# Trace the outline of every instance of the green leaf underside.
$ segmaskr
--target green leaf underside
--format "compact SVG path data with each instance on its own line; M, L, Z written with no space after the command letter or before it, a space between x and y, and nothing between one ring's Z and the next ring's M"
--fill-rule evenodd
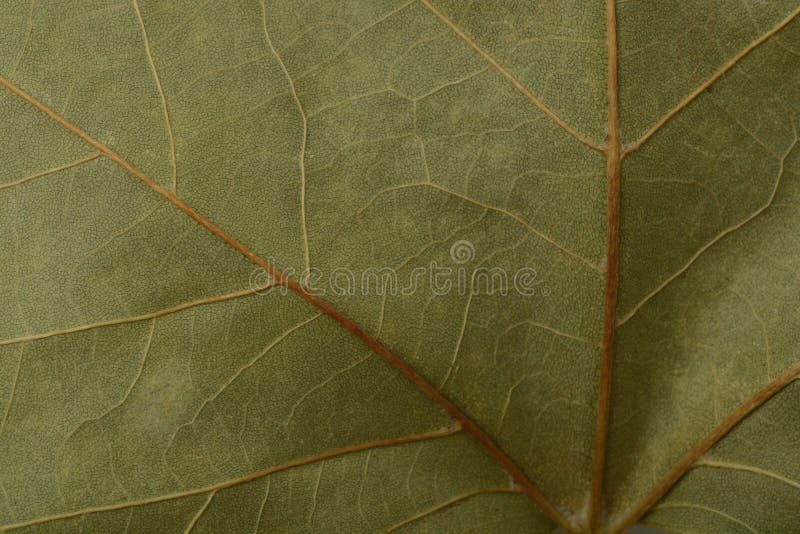
M9 0L0 5L0 76L119 155L260 256L286 271L391 268L405 281L419 266L452 265L449 248L460 239L474 244L475 258L464 268L536 269L537 295L435 294L426 282L412 295L325 295L325 299L418 371L494 439L576 529L587 525L602 332L606 223L606 130L606 31L604 2L323 0L127 1L36 2ZM254 264L111 159L15 94L3 88L0 92L0 446L0 527L37 531L316 531L549 532L555 526L487 453L413 384L334 320L290 291L250 291ZM612 527L625 519L680 458L739 405L798 362L800 321L800 155L800 26L797 2L640 0L618 4L620 116L623 147L619 298L603 521ZM795 532L800 501L800 389L794 381L721 439L644 518L667 531Z

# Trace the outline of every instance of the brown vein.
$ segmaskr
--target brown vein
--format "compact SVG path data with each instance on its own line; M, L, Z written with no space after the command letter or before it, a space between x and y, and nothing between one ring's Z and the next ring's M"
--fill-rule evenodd
M607 150L598 145L576 130L557 115L539 99L524 85L466 34L463 30L443 13L435 7L427 0L419 0L423 5L434 14L448 26L471 47L477 52L502 75L507 79L542 111L573 137L594 150L603 153Z
M399 522L386 529L383 533L387 534L397 530L409 524L439 512L445 509L479 495L502 493L521 493L519 489L498 487L499 488L480 488L454 497L426 510L422 511Z
M103 153L213 234L217 236L252 262L264 269L276 283L286 286L307 302L315 306L338 323L393 366L452 417L462 425L463 429L501 465L532 500L537 503L551 520L566 531L574 530L573 526L555 506L527 476L524 472L494 441L484 430L404 360L396 355L331 304L310 292L298 281L285 275L275 267L199 213L187 203L160 185L121 156L0 75L0 84Z
M19 179L15 181L0 185L0 190L15 187L29 181L43 177L76 167L94 160L104 155L100 151L89 156L67 164L47 170Z
M750 398L745 401L732 412L715 428L704 437L684 455L634 508L627 515L612 523L611 532L621 532L632 526L666 494L711 448L747 417L791 383L800 377L800 362L790 367L779 376L770 382Z
M800 7L798 7L774 27L766 33L751 43L745 48L733 57L713 74L694 91L680 102L671 110L654 124L643 136L628 147L624 152L622 156L623 158L639 148L673 117L692 102L721 77L735 66L745 57L760 45L764 43L794 20L800 13Z
M444 437L458 433L462 428L456 423L454 426L427 432L386 438L338 448L275 466L255 471L241 477L227 480L214 484L159 496L99 506L32 519L12 524L0 526L0 532L8 531L54 521L70 519L84 515L124 509L216 492L259 479L278 472L348 454L384 447Z
M145 50L149 65L155 81L161 102L162 112L164 117L169 144L171 169L172 189L173 193L177 193L177 169L175 141L171 123L165 94L152 56L150 44L142 16L138 4L138 0L132 0L133 7L139 23L143 38Z
M264 291L275 285L273 284L256 287L225 294L217 295L183 303L142 315L125 317L62 329L55 330L11 339L0 340L0 346L33 341L50 337L110 326L132 323L157 318L197 306L220 302Z
M619 230L621 155L621 142L619 122L618 53L616 21L616 0L606 0L606 14L608 61L608 127L609 137L607 153L607 254L604 302L603 333L601 348L600 375L598 391L598 402L596 428L594 437L592 477L590 498L589 529L595 532L600 525L603 502L604 473L611 404L611 381L616 323L616 312L618 296Z

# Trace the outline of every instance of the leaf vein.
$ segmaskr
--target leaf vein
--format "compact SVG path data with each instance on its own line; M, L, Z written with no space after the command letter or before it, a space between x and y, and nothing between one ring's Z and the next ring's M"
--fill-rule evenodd
M691 509L704 511L723 517L728 520L741 526L754 534L759 534L759 532L740 520L726 513L711 507L689 503L666 503L653 508L653 510L663 509L678 508Z
M598 145L588 138L576 130L557 115L506 69L502 66L490 55L471 38L467 35L465 31L427 0L419 0L422 4L448 26L472 48L529 99L533 104L554 121L570 135L588 147L598 152L604 153L606 149Z
M111 326L133 323L160 317L195 307L229 300L265 291L274 285L264 285L230 293L217 295L183 303L177 305L141 315L126 317L61 329L4 340L0 340L0 346L34 341L51 337Z
M511 487L487 487L474 490L458 495L411 516L393 525L385 530L384 534L393 532L409 524L435 514L448 508L477 496L481 495L502 493L519 494L521 490Z
M173 193L177 193L177 172L176 145L169 113L166 96L154 61L144 22L138 4L138 0L132 0L133 8L139 23L143 39L147 60L155 82L160 99L169 146L172 188Z
M457 424L441 429L425 432L380 439L333 449L316 454L252 472L243 476L227 480L206 486L193 488L182 491L136 500L92 507L82 509L49 516L30 519L12 524L0 525L0 532L4 532L49 522L74 518L85 515L129 508L195 496L227 489L268 476L275 473L344 455L396 445L446 437L456 434L462 430L461 425Z
M302 138L299 153L300 193L300 214L304 248L305 272L303 278L304 283L308 283L311 269L310 260L310 250L305 202L306 198L306 173L305 158L308 135L308 117L298 96L295 84L284 62L272 43L268 30L266 0L261 0L262 24L265 40L271 52L275 58L287 80L291 96L296 105L302 121Z
M611 521L612 526L609 530L613 532L622 532L633 525L648 511L693 468L710 449L732 431L740 423L780 392L800 378L800 362L786 369L781 375L768 383L740 405L688 451L677 462L651 490L648 494L635 505L630 512L615 521Z
M764 469L754 466L745 464L707 459L700 459L694 466L695 468L700 467L727 469L752 473L774 479L792 487L800 490L800 482L796 481L772 471Z
M711 248L726 237L747 225L772 206L785 173L785 163L787 159L797 145L800 138L795 134L795 140L780 159L779 164L778 176L769 197L766 202L749 216L738 223L722 231L694 253L684 265L670 276L666 278L657 286L646 295L623 316L617 323L617 327L622 326L637 314L639 310L677 278L688 270L702 256Z
M211 503L217 492L217 490L209 492L208 496L201 507L198 510L184 531L184 534L189 534L194 528Z
M412 188L428 187L490 211L499 213L512 219L525 228L532 234L548 243L563 253L578 261L595 272L602 273L603 269L587 258L563 245L533 226L520 215L504 208L483 202L479 200L446 188L433 182L418 182L394 186L381 190L375 195L356 213L356 217L363 213L382 195L395 191Z
M331 304L305 289L301 283L285 274L205 217L184 201L160 185L124 158L32 96L0 75L0 84L55 121L102 152L124 169L166 199L176 207L249 260L264 269L274 280L290 289L301 298L335 320L341 326L382 357L460 424L466 433L503 467L532 500L536 502L553 522L568 531L574 530L574 526L528 477L522 469L498 446L490 435L448 398L441 394L432 384L407 362L395 354Z
M627 147L621 156L624 158L639 148L672 118L691 103L716 81L762 44L766 42L795 19L800 13L799 6L775 26L759 38L753 41L741 51L734 56L713 74L694 91L685 98L659 120L655 122L651 128L636 141Z
M93 154L75 161L53 168L35 173L11 182L0 185L0 190L15 187L29 181L33 180L53 174L79 166L104 156L100 151Z

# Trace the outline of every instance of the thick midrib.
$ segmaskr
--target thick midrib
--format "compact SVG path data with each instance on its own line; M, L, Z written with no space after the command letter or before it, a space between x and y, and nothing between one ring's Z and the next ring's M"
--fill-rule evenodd
M618 60L616 0L606 0L607 45L608 49L608 144L604 147L596 145L566 124L476 44L459 28L425 0L419 0L452 28L540 108L570 134L589 147L604 154L607 160L607 253L602 345L597 418L590 499L590 531L599 532L602 523L604 470L610 416L611 386L618 285L620 184L622 159L636 151L673 117L746 56L786 26L800 14L800 6L721 67L700 86L651 127L642 137L622 150L619 124ZM329 303L307 292L299 282L285 275L197 212L174 194L166 190L122 157L1 76L0 84L25 100L80 137L135 176L254 263L265 269L275 280L286 285L302 298L338 322L402 373L438 404L510 474L519 485L544 511L551 520L568 532L577 530L512 460L497 446L489 435L410 366ZM788 369L745 402L683 457L630 513L621 519L612 520L611 531L621 531L631 526L658 502L682 477L702 455L752 412L791 382L800 379L800 363Z
M315 306L342 326L399 371L460 424L463 431L471 437L508 472L518 485L545 513L552 521L567 532L574 531L574 527L513 460L494 441L492 437L404 360L392 352L331 304L306 290L298 281L286 275L205 217L173 193L164 188L120 155L0 75L0 84L19 97L104 154L208 230L269 274L275 282L289 288L302 299Z
M616 324L618 292L620 202L621 198L621 161L637 150L673 117L703 93L710 86L759 46L766 42L800 15L800 7L796 8L767 32L755 40L718 69L700 86L655 123L642 137L623 150L619 124L618 58L616 0L606 0L606 14L608 57L608 144L604 152L607 158L608 205L607 210L607 257L601 361L592 481L590 497L590 532L599 532L602 524L612 532L621 532L632 526L654 506L686 473L699 458L751 413L800 376L800 364L791 367L760 390L735 410L685 454L633 509L621 519L611 518L611 525L605 525L609 518L602 518L605 462L611 410L611 379L613 364L615 331L620 325Z
M611 397L611 380L618 294L619 241L620 195L620 177L622 152L619 122L618 57L616 7L616 0L606 0L608 113L608 143L605 153L607 160L607 210L606 275L604 297L603 335L601 347L600 376L598 388L598 401L596 426L594 439L592 479L591 484L589 520L590 531L597 531L602 518L605 461L609 424Z

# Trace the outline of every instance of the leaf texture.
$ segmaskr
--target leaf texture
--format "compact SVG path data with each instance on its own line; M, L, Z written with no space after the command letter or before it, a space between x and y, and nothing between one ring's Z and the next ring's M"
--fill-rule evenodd
M800 502L798 310L800 299L800 21L797 0L575 2L426 0L97 0L57 2L5 0L0 7L0 298L0 531L293 532L617 532L640 522L680 532L798 532ZM433 266L457 267L467 281L486 269L534 273L533 294L437 288L426 274ZM367 291L341 292L337 272L372 281ZM390 291L388 272L417 285L411 293ZM467 242L471 255L462 263L452 251Z

